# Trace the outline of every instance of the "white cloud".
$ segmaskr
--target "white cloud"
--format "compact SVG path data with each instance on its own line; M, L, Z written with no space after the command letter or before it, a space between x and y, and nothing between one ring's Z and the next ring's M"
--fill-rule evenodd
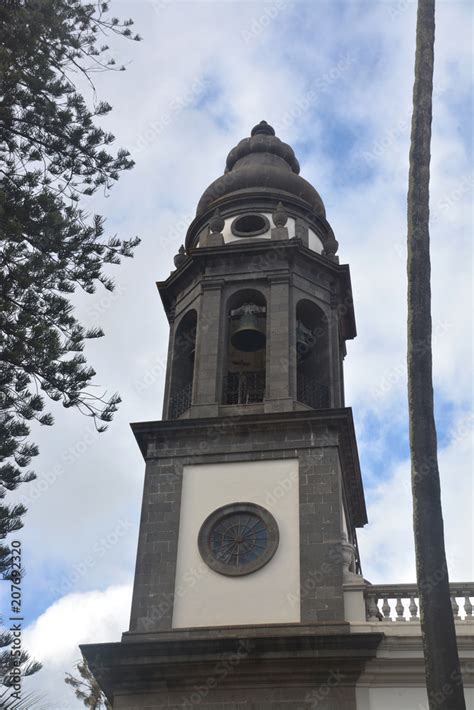
M24 646L35 659L43 663L43 669L24 681L24 695L30 691L43 697L48 703L49 710L67 710L78 707L78 702L74 697L74 691L64 683L65 672L74 672L74 666L81 658L78 644L113 641L119 641L122 633L128 626L131 598L131 585L110 586L103 591L70 594L60 599L45 611L35 622L25 629L23 638Z
M388 470L386 479L371 492L368 509L370 524L358 533L364 576L373 583L412 582L416 580L412 520L412 506L410 472L410 465L407 460ZM474 484L472 426L473 420L472 415L459 417L454 424L449 444L439 451L439 458L446 551L451 582L464 582L474 579L474 563L472 542L474 538L474 503L473 496Z

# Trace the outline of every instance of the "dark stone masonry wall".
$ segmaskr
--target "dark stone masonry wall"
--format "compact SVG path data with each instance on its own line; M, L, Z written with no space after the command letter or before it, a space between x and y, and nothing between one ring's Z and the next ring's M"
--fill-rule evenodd
M262 688L207 689L204 683L195 689L185 692L171 690L152 694L117 697L114 704L114 710L188 710L198 707L203 710L294 710L316 708L320 710L356 710L355 687L328 687L324 686L303 688L281 686Z
M219 708L238 708L250 710L268 710L273 707L282 710L356 710L355 685L367 661L373 658L383 634L369 633L355 634L349 632L348 625L328 622L321 624L270 625L263 627L223 627L208 634L202 629L187 633L183 630L150 634L151 638L145 640L86 646L88 659L107 694L114 697L114 710L174 709L203 708L209 710Z
M171 629L179 526L183 466L189 464L268 460L298 457L299 463L301 603L301 622L342 621L344 617L340 547L341 535L341 494L344 487L346 496L357 472L350 454L350 418L348 410L331 410L331 418L326 414L324 421L318 412L291 412L274 415L229 418L225 420L188 420L148 424L146 431L135 428L135 432L146 454L147 461L130 630L133 634ZM354 500L353 517L361 514Z

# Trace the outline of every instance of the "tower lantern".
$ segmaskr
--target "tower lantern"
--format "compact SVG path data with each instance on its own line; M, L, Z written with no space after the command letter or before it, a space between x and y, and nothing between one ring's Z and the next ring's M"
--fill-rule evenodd
M228 154L225 172L204 191L186 237L186 256L172 276L158 286L170 324L170 347L163 417L167 419L235 416L238 412L228 406L246 405L241 414L336 408L344 405L342 363L345 353L345 341L356 336L348 266L339 266L336 254L338 244L326 218L323 202L315 189L299 175L300 169L292 148L276 137L272 127L263 120ZM191 365L185 352L189 347L196 356Z

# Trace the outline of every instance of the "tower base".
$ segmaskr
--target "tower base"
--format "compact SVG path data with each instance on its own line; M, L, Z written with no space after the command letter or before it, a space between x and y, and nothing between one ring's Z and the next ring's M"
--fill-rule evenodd
M295 710L307 708L322 710L356 710L355 685L367 662L375 656L377 648L383 637L380 633L350 633L346 622L310 625L276 625L264 627L228 627L141 634L125 633L121 643L95 644L80 647L84 656L115 710L131 710L198 707L202 710L238 710L246 708L254 710Z

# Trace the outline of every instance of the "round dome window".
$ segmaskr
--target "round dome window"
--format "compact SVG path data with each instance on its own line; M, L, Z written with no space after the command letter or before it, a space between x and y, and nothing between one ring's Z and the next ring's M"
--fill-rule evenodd
M239 237L254 237L265 233L271 228L268 220L265 216L258 214L246 214L235 219L231 225L231 230L233 235Z

